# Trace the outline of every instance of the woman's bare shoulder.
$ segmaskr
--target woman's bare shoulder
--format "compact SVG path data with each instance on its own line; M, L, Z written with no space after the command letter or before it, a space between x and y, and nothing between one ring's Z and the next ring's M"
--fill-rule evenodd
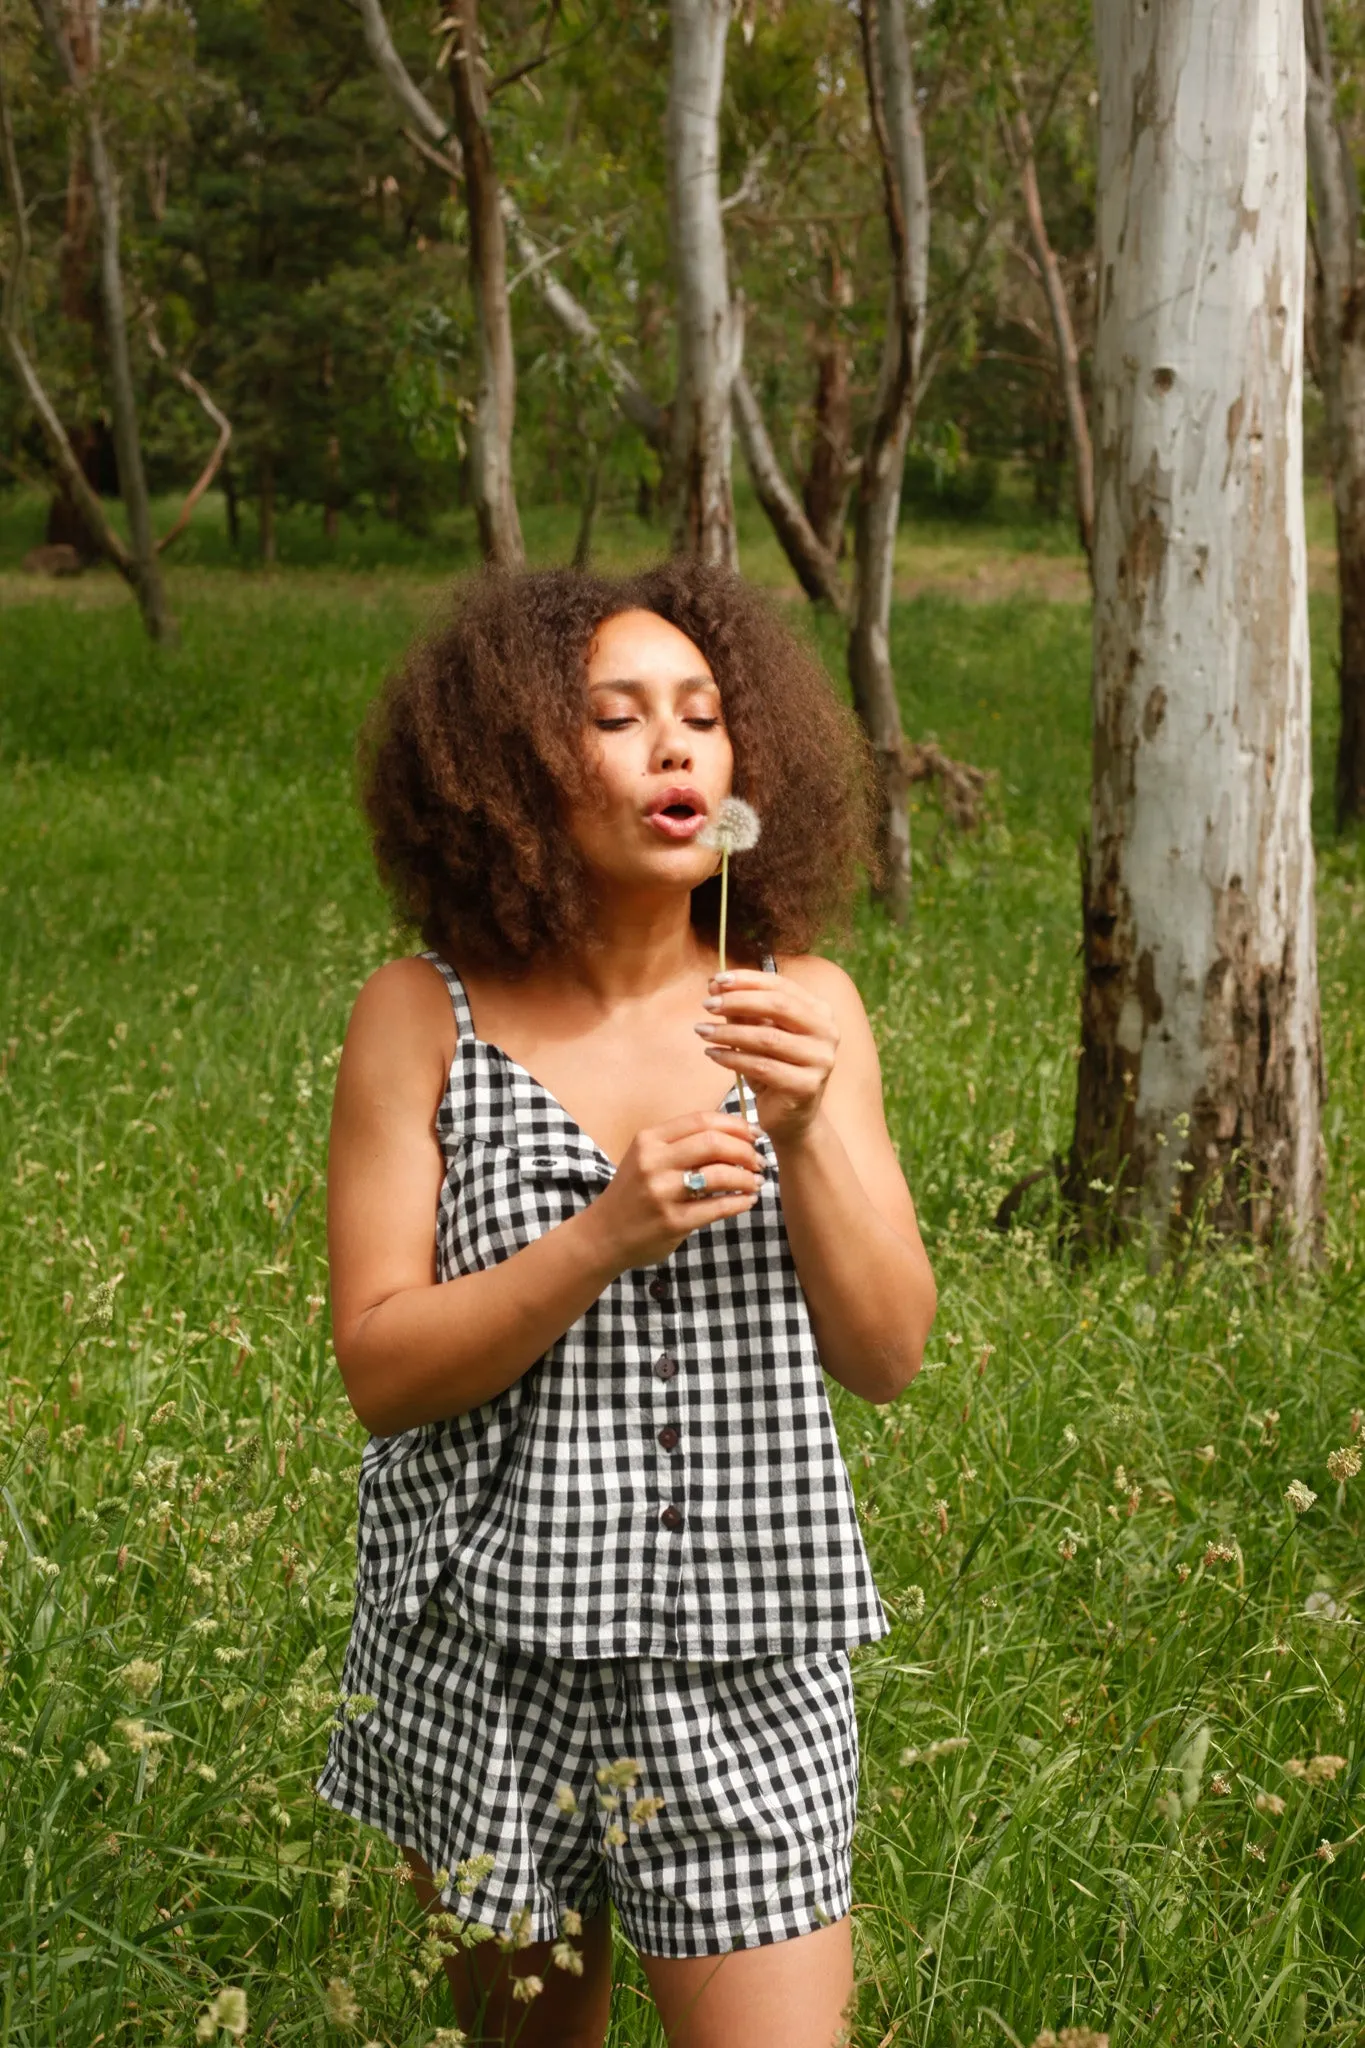
M342 1061L368 1074L408 1072L418 1076L429 1071L445 1076L453 1059L458 1036L450 992L438 968L417 955L388 961L372 972L356 995L346 1035Z
M865 1016L864 1006L857 985L847 971L830 959L817 954L774 956L777 970L825 1001L839 1014L847 1014L851 1011Z

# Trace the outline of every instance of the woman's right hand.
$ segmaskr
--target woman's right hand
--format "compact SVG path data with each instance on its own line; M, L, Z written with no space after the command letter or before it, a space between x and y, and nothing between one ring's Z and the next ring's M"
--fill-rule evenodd
M767 1168L753 1141L752 1126L740 1115L702 1110L638 1131L608 1186L591 1206L591 1212L606 1235L613 1261L623 1271L666 1259L693 1230L745 1211L755 1204ZM683 1183L683 1173L698 1168L705 1173L709 1191L702 1197L690 1195Z

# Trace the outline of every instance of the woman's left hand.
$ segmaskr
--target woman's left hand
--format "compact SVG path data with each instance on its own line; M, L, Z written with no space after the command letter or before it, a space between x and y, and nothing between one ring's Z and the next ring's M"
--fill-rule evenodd
M743 1077L753 1091L759 1124L777 1146L799 1141L818 1116L840 1039L833 1009L792 980L752 969L733 969L711 979L707 1005L713 1021L696 1027L712 1059Z

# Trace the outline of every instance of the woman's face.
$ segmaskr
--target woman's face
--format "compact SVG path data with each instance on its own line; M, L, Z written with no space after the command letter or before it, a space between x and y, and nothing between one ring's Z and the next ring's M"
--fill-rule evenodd
M717 685L703 655L683 633L651 611L631 610L604 621L595 634L588 657L588 751L605 793L597 803L569 810L569 830L592 870L626 887L662 883L691 889L718 869L718 854L697 842L697 833L731 789L733 756Z

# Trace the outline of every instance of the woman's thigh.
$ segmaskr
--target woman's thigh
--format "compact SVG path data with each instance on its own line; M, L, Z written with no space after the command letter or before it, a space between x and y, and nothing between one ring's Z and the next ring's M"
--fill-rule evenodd
M458 2024L467 2034L471 2048L587 2048L603 2048L609 2024L612 1986L610 1908L586 1919L576 1946L584 1964L581 1977L561 1969L552 1962L552 1944L542 1941L507 1953L495 1942L484 1942L445 1959ZM404 1848L419 1901L425 1910L440 1909L440 1896L433 1886L431 1869L414 1849ZM516 1980L534 1976L545 1986L533 1999L524 2002L513 1995Z
M670 2048L737 2048L737 2044L781 2044L781 2048L832 2048L846 2039L854 1982L850 1919L845 1918L806 1934L716 1956L673 1959L641 1954L640 1959L658 2007Z

